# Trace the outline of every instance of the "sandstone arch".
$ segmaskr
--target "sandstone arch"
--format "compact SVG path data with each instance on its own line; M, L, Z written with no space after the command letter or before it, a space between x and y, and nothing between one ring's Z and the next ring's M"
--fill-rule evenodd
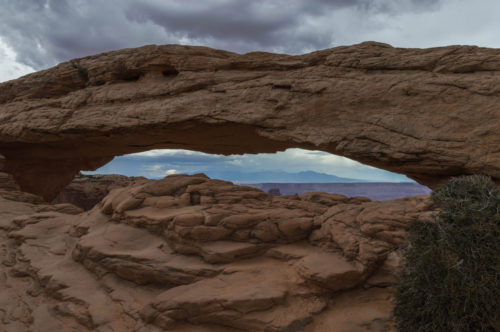
M320 150L350 158L365 164L405 175L431 188L453 175L483 173L500 180L500 138L498 134L500 109L500 50L467 46L455 46L427 49L398 49L385 44L368 42L357 45L336 48L295 56L256 52L242 55L210 48L172 45L158 46L154 45L105 53L80 59L80 64L88 70L89 82L81 81L69 62L0 85L0 153L6 157L5 171L13 175L24 191L40 195L49 201L81 170L94 170L110 161L114 156L160 148L179 148L223 154L274 152L293 147Z

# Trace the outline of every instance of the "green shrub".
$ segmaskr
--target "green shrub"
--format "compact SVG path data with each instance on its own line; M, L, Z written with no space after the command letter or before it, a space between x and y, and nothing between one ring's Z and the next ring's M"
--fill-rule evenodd
M90 175L82 174L78 174L74 177L77 179L86 178L97 180L99 180L103 178L103 175Z
M80 64L80 60L76 60L76 61L71 60L70 62L72 67L76 69L77 69L77 73L79 78L84 81L88 81L89 80L88 75L88 70Z
M405 255L406 267L401 273L400 280L395 295L395 304L393 315L399 332L445 332L500 331L500 188L491 181L489 177L481 175L454 178L432 193L431 200L440 207L440 212L430 221L417 220L411 226L409 239L411 244Z

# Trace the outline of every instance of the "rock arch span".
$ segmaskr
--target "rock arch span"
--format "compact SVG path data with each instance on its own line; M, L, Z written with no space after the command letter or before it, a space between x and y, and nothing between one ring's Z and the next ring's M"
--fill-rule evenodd
M81 170L94 170L110 161L114 156L160 148L180 148L210 153L231 154L274 152L293 147L320 150L347 157L365 164L402 174L432 188L452 176L476 173L490 174L495 180L500 179L500 50L465 46L452 46L428 49L402 49L379 43L368 42L357 45L344 46L297 56L256 52L243 55L202 47L171 45L153 45L104 53L80 59L80 65L87 69L89 80L83 81L68 61L55 67L0 84L0 153L6 157L5 171L13 175L24 191L40 195L49 201Z

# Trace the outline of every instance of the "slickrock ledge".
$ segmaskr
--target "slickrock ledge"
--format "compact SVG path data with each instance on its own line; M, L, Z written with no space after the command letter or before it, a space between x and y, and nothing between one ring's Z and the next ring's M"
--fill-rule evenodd
M364 198L321 193L275 197L253 188L234 185L230 182L210 179L203 174L169 176L162 180L139 180L127 187L115 189L90 211L86 212L70 204L49 205L40 198L35 202L32 195L20 192L9 183L3 191L17 193L5 197L0 190L0 330L43 332L47 331L202 332L260 331L265 332L294 331L323 332L394 331L390 316L392 287L396 282L395 276L401 265L401 252L406 245L406 231L413 218L426 218L436 209L429 204L428 196L419 196L380 203ZM20 199L25 195L33 200Z
M81 66L87 69L89 81L82 80L68 61L53 68L0 84L0 153L6 157L5 172L14 176L23 191L39 195L49 202L82 170L94 170L110 161L114 156L160 148L179 148L218 154L274 152L293 147L320 150L353 159L365 164L403 174L432 188L453 176L476 173L488 174L500 181L499 107L500 103L500 50L465 46L454 46L426 49L402 49L375 42L368 42L357 45L344 46L297 56L256 52L243 55L202 47L171 45L153 45L104 53L79 59Z

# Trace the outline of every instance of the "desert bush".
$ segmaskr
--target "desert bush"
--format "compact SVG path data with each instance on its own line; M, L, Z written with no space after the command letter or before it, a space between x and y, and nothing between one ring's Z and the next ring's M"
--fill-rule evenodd
M399 332L445 332L500 331L500 188L488 177L481 174L453 179L432 193L431 200L440 207L440 212L429 221L417 220L411 226L409 238L410 245L405 255L406 267L401 273L399 282L395 295L395 304L393 315Z
M76 61L71 60L70 62L72 67L76 69L77 69L77 74L80 79L84 81L88 81L89 80L88 75L88 70L80 64L80 60L76 60Z
M92 175L88 174L90 175L84 174L78 174L74 177L77 179L86 178L90 179L99 180L103 178L103 176L101 175Z

